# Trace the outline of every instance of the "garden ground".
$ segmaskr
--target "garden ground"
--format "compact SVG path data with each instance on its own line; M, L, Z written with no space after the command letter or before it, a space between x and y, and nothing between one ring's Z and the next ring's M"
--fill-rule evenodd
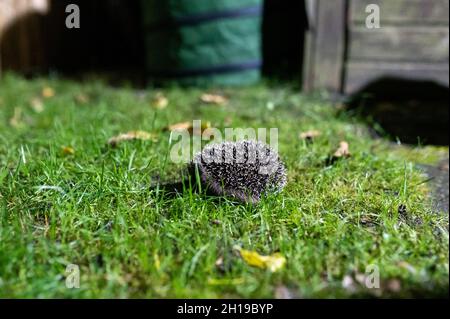
M268 297L380 297L446 296L448 292L448 214L436 210L429 197L430 189L429 178L423 174L417 164L433 165L449 153L447 148L393 146L388 139L374 139L367 125L359 119L333 107L320 96L302 96L295 89L284 86L263 85L219 91L228 101L208 104L200 101L203 90L174 88L141 90L129 88L113 88L97 80L78 83L54 77L29 80L9 74L0 81L0 297L163 298ZM188 187L181 194L170 196L152 187L157 181L177 181L183 166L170 162L168 125L199 119L221 129L228 127L279 128L279 152L288 169L288 185L282 193L267 197L257 206L239 204L227 199L194 192ZM274 272L249 265L236 251L236 246L265 255L277 254L285 258L286 264ZM149 132L143 140L124 141L113 147L106 142L113 136L135 130ZM71 289L66 287L67 265L76 264L80 272L80 288ZM369 279L366 269L379 269L380 289L368 289L364 283ZM341 141L347 141L351 156L328 160ZM312 129L321 133L310 142L298 136Z

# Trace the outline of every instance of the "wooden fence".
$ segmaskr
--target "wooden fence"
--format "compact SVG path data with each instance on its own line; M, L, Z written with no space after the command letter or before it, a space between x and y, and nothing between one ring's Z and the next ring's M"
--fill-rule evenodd
M351 94L361 89L370 83L382 78L395 78L425 81L433 81L448 87L449 80L449 0L442 0L307 0L308 15L310 23L310 28L307 34L306 57L304 64L306 68L303 84L307 91L324 88L336 93ZM366 6L374 3L380 7L380 29L370 29L366 27Z

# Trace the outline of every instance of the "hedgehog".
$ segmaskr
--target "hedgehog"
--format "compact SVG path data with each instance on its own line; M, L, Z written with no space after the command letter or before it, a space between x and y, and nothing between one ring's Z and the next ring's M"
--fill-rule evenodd
M267 145L259 141L247 140L235 142L225 142L207 145L202 151L195 155L190 165L191 172L197 168L202 183L209 187L214 194L221 196L230 196L242 202L255 204L259 202L264 194L280 192L286 184L287 180L285 166L276 152Z

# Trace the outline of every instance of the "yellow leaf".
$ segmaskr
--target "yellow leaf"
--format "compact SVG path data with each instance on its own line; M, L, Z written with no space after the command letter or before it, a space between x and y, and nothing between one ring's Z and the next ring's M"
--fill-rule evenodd
M204 93L200 98L200 99L203 103L210 104L222 105L227 103L229 99L224 96L219 94L214 94Z
M157 252L155 252L153 258L154 256L154 265L157 271L158 270L160 269L160 260L159 256Z
M158 109L162 109L166 108L169 102L169 100L160 92L158 92L155 96L152 101L152 104L153 108Z
M254 251L245 250L238 246L233 247L239 251L242 258L247 264L251 266L256 267L263 269L268 269L272 272L275 272L280 269L285 265L286 261L285 257L280 254L281 253L276 253L272 255L266 256L261 255Z
M63 147L62 148L62 153L65 155L71 155L75 154L75 150L71 147L69 146L65 146Z
M55 94L55 92L53 88L47 86L42 89L42 96L45 98L50 98L54 96Z
M223 278L208 278L208 284L211 285L215 286L228 285L239 285L244 283L246 281L242 278L229 278L231 279Z
M132 131L125 133L120 134L109 139L108 142L111 146L115 146L119 143L123 141L134 140L151 140L155 142L157 141L157 136L154 134L145 131L141 131L137 130L139 131Z

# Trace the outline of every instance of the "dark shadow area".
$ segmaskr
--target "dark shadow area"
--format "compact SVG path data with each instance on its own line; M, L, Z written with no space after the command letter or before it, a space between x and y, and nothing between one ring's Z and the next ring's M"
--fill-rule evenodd
M181 177L180 181L161 183L159 182L154 185L150 187L150 191L160 194L163 198L168 199L173 199L177 197L190 192L204 196L210 200L215 202L219 202L224 199L224 196L216 195L212 190L212 189L202 183L202 188L200 188L194 177ZM233 198L227 198L228 201L233 201ZM235 199L234 202L238 202Z
M26 75L33 75L41 73L55 72L65 76L78 78L88 73L95 73L106 74L112 82L128 82L139 85L143 83L144 76L143 72L144 56L141 22L140 1L136 0L116 0L112 1L92 0L51 0L48 14L42 15L34 13L21 16L15 19L9 27L3 32L1 48L3 60L2 64L4 69L21 72ZM65 21L68 14L65 10L66 6L73 3L80 7L80 29L66 29Z
M137 86L145 85L145 52L141 6L141 0L50 0L49 9L46 14L29 13L18 17L3 31L1 47L2 68L22 73L27 76L54 73L78 80L83 80L86 75L96 74L104 77L112 84L130 83ZM307 26L306 10L304 1L292 0L281 1L273 0L265 0L262 30L263 75L275 80L300 82L303 58L304 37ZM68 4L77 4L80 9L80 29L68 29L64 23L68 15L64 10Z
M284 81L295 81L299 82L302 74L302 68L305 32L307 27L307 21L306 10L304 1L294 0L286 0L282 1L276 0L265 0L264 5L264 11L262 29L263 73L264 76Z
M21 72L27 75L40 72L47 71L48 67L48 58L47 41L43 42L42 34L46 31L46 16L38 13L27 13L18 17L9 25L6 28L0 36L1 42L0 47L1 67L3 71L10 71Z
M388 78L384 78L370 84L349 98L348 107L364 117L370 118L381 127L384 132L394 139L399 139L402 143L415 144L449 145L448 127L449 123L449 88L430 82L423 82Z

